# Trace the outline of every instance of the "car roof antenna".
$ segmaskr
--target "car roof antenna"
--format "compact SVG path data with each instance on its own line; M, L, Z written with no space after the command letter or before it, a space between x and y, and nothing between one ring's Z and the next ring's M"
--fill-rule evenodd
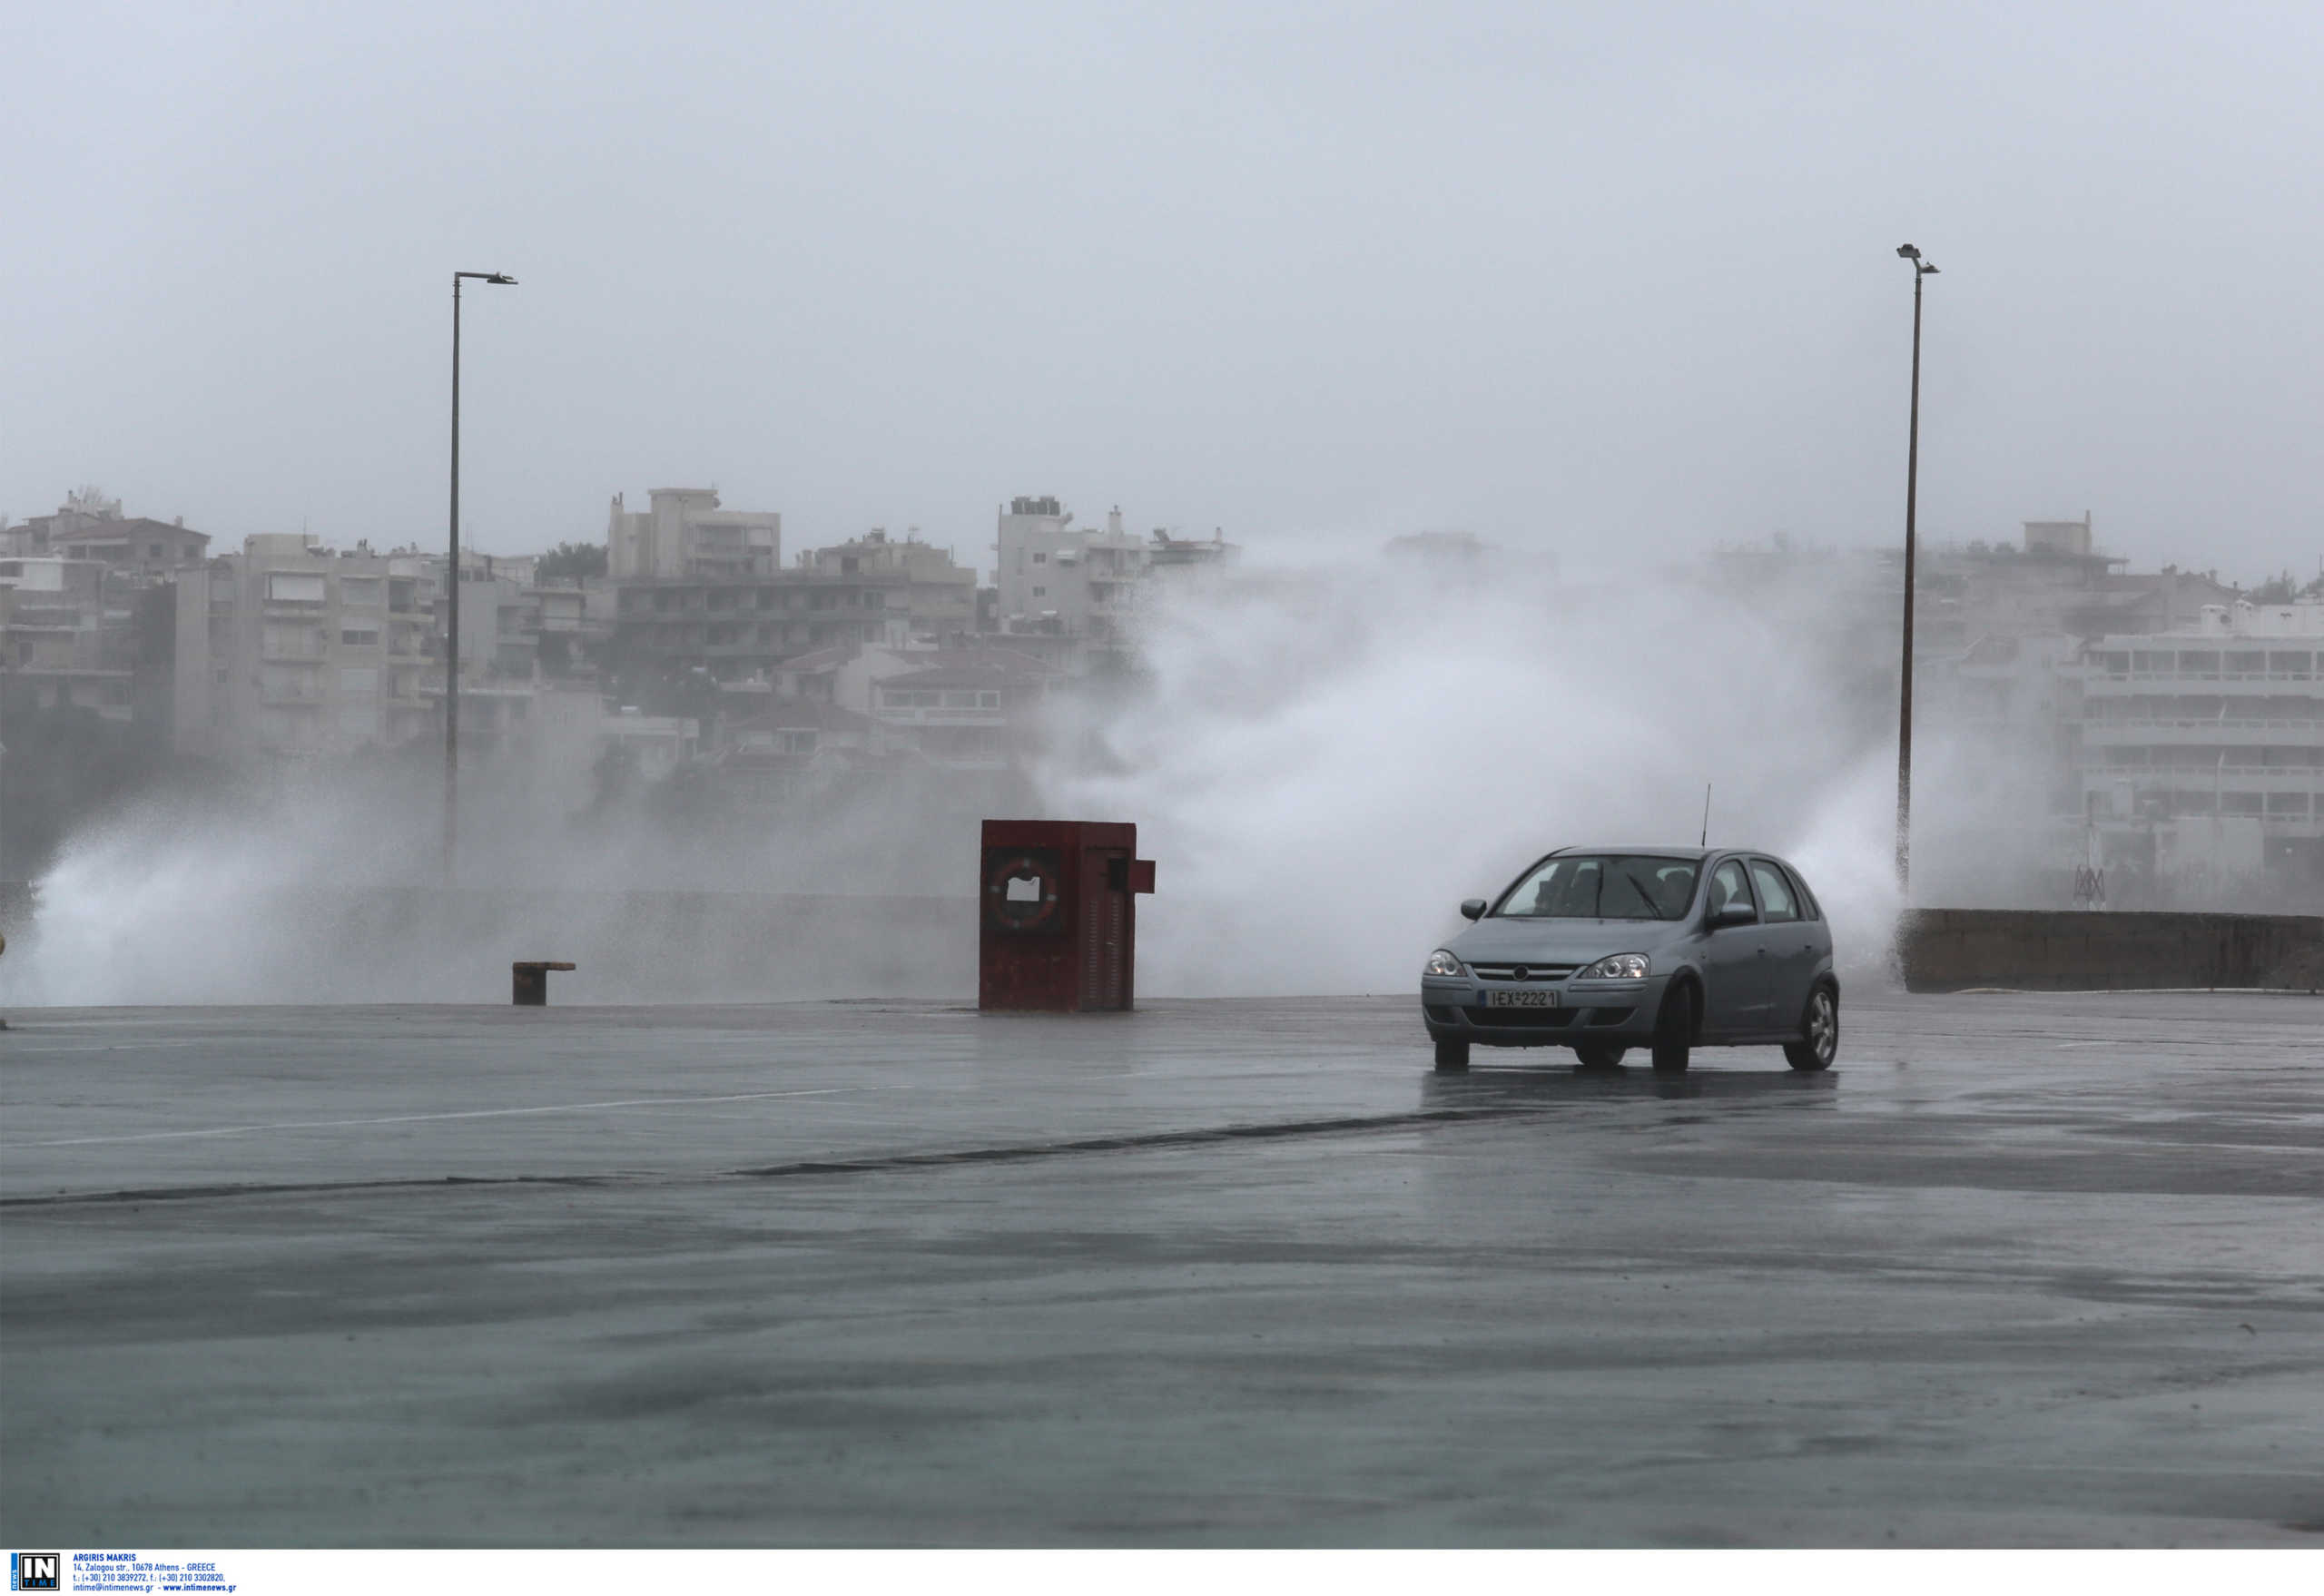
M1699 842L1699 846L1707 848L1708 826L1708 819L1710 806L1711 790L1711 783L1707 783L1701 832Z

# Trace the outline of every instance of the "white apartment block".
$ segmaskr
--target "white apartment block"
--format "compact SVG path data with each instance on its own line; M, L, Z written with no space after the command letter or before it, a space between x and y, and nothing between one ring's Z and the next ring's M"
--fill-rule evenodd
M655 488L649 491L650 508L643 512L627 512L621 495L613 497L608 530L609 574L615 578L718 578L773 575L781 564L781 517L778 513L724 510L714 488Z
M2225 879L2259 875L2324 887L2324 602L2261 605L2207 606L2195 626L2162 634L2106 636L2083 652L2081 772L2085 815L2104 843L2105 859L2132 861L2132 871L2169 878L2177 867Z
M1003 631L1046 632L1108 644L1118 637L1148 562L1149 549L1144 540L1125 532L1119 508L1110 511L1104 530L1073 527L1071 515L1053 498L1019 498L998 515L996 581L1000 626Z

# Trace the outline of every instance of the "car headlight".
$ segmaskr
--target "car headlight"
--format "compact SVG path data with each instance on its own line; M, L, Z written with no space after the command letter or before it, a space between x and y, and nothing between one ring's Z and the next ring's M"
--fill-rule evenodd
M1647 956L1637 953L1621 953L1601 959L1580 971L1577 980L1643 980L1649 974L1649 962Z
M1455 978L1463 977L1467 972L1460 960L1446 950L1439 949L1431 954L1424 966L1424 975Z

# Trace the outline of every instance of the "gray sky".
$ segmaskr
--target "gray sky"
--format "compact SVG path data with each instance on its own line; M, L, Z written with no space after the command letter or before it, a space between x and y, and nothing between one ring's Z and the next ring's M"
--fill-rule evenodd
M1911 276L1892 249L1910 239L1935 261L1925 391L1923 526L1936 537L2013 536L2018 519L2094 512L2102 544L2248 578L2324 556L2324 7L2312 5L10 5L1 22L0 510L43 514L82 480L226 538L301 525L335 540L443 542L449 271L505 269L523 285L469 291L465 507L483 547L505 553L601 534L610 493L714 482L733 507L783 509L792 548L884 523L986 557L995 502L1020 491L1260 545L1448 527L1567 550L1671 552L1770 532L1856 544L1900 528Z

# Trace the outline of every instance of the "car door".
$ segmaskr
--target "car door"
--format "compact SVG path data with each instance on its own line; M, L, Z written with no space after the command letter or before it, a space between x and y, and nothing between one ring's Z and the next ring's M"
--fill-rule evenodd
M1818 927L1806 918L1805 909L1784 871L1773 861L1754 857L1748 863L1760 910L1761 922L1758 934L1767 970L1768 1006L1761 1023L1777 1030L1791 1025L1804 1013L1809 987L1820 961Z
M1767 964L1761 944L1762 928L1757 921L1758 909L1744 859L1729 856L1714 868L1706 897L1707 916L1733 902L1753 908L1754 921L1715 928L1708 932L1705 955L1705 1032L1720 1037L1765 1030L1769 1001Z
M1824 913L1812 888L1796 866L1786 863L1785 874L1793 886L1801 909L1804 925L1813 943L1814 965L1809 980L1832 970L1835 947L1830 921Z

